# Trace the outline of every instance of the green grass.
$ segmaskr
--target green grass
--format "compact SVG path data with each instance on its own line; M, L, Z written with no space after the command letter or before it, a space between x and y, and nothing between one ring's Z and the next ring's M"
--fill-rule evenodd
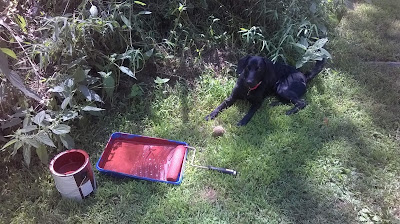
M62 199L55 188L52 178L46 167L35 166L28 170L18 162L10 163L1 163L0 222L9 223L343 223L354 223L368 221L392 223L400 221L400 150L400 121L398 113L400 109L400 69L368 64L365 61L399 61L399 45L394 42L398 36L389 34L398 31L400 4L393 0L381 0L368 4L360 3L343 18L330 45L334 58L328 66L310 85L305 98L309 104L305 109L294 115L289 116L283 115L291 106L285 105L270 108L268 104L274 99L268 99L246 127L237 127L236 124L247 111L250 104L241 102L224 111L215 121L205 122L203 118L228 95L235 82L235 77L227 74L215 76L213 71L207 70L196 81L195 85L189 87L182 83L160 86L147 99L119 102L104 116L81 124L81 132L77 133L77 146L89 152L94 167L111 133L118 131L184 141L203 151L196 154L196 163L237 169L240 173L238 178L196 168L186 165L184 179L180 186L110 177L95 171L98 187L96 194L80 203ZM227 131L223 137L213 138L210 133L215 125L222 125Z

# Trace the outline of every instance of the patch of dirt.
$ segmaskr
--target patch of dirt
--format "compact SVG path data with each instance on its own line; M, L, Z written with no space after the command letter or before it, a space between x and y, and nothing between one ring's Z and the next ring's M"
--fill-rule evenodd
M202 199L209 202L213 202L217 201L218 197L218 195L217 191L213 188L209 186L207 186L202 190L201 190L199 194L201 199Z
M203 73L205 69L211 69L218 76L224 74L227 72L234 72L233 68L237 61L238 60L233 51L218 48L214 48L204 51L201 57L196 57L194 52L187 51L182 57L175 57L160 59L156 59L152 61L148 61L142 71L137 74L138 82L141 82L145 84L153 84L157 76L161 78L169 78L172 85L176 81L183 81L190 85L194 85L196 79Z
M233 51L231 50L221 49L216 48L208 50L204 53L203 60L205 65L209 68L216 72L216 75L220 75L226 69L231 69L233 66L238 60L238 59Z

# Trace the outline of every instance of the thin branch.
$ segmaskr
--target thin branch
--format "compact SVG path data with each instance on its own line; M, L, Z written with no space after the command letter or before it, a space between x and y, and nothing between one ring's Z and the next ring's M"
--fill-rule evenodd
M43 78L40 74L36 67L36 66L30 58L28 54L22 44L18 37L17 37L12 29L6 24L4 22L1 18L0 21L0 25L1 25L7 29L17 42L23 51L31 65L36 75L37 76L41 79Z

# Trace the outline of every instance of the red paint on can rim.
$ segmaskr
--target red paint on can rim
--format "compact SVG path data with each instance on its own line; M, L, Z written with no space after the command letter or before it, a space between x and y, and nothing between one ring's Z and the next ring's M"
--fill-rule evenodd
M77 149L71 149L73 150L68 150L61 153L54 157L52 161L50 163L49 167L52 173L58 176L66 176L73 175L81 171L89 162L89 157L87 153L83 150Z

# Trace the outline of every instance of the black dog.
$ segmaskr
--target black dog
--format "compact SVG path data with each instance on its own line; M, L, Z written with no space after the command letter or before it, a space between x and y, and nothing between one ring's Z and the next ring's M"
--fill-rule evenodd
M262 104L264 98L269 95L276 94L281 101L294 103L294 107L285 113L288 115L295 113L304 108L307 104L300 98L306 93L306 83L316 76L320 72L321 72L326 62L326 58L320 61L317 61L313 69L305 74L286 64L273 63L269 59L257 56L247 56L239 60L237 68L237 73L240 75L234 88L230 96L205 118L207 121L213 119L223 110L229 107L238 99L246 99L252 104L250 109L248 112L238 124L240 126L247 124Z

